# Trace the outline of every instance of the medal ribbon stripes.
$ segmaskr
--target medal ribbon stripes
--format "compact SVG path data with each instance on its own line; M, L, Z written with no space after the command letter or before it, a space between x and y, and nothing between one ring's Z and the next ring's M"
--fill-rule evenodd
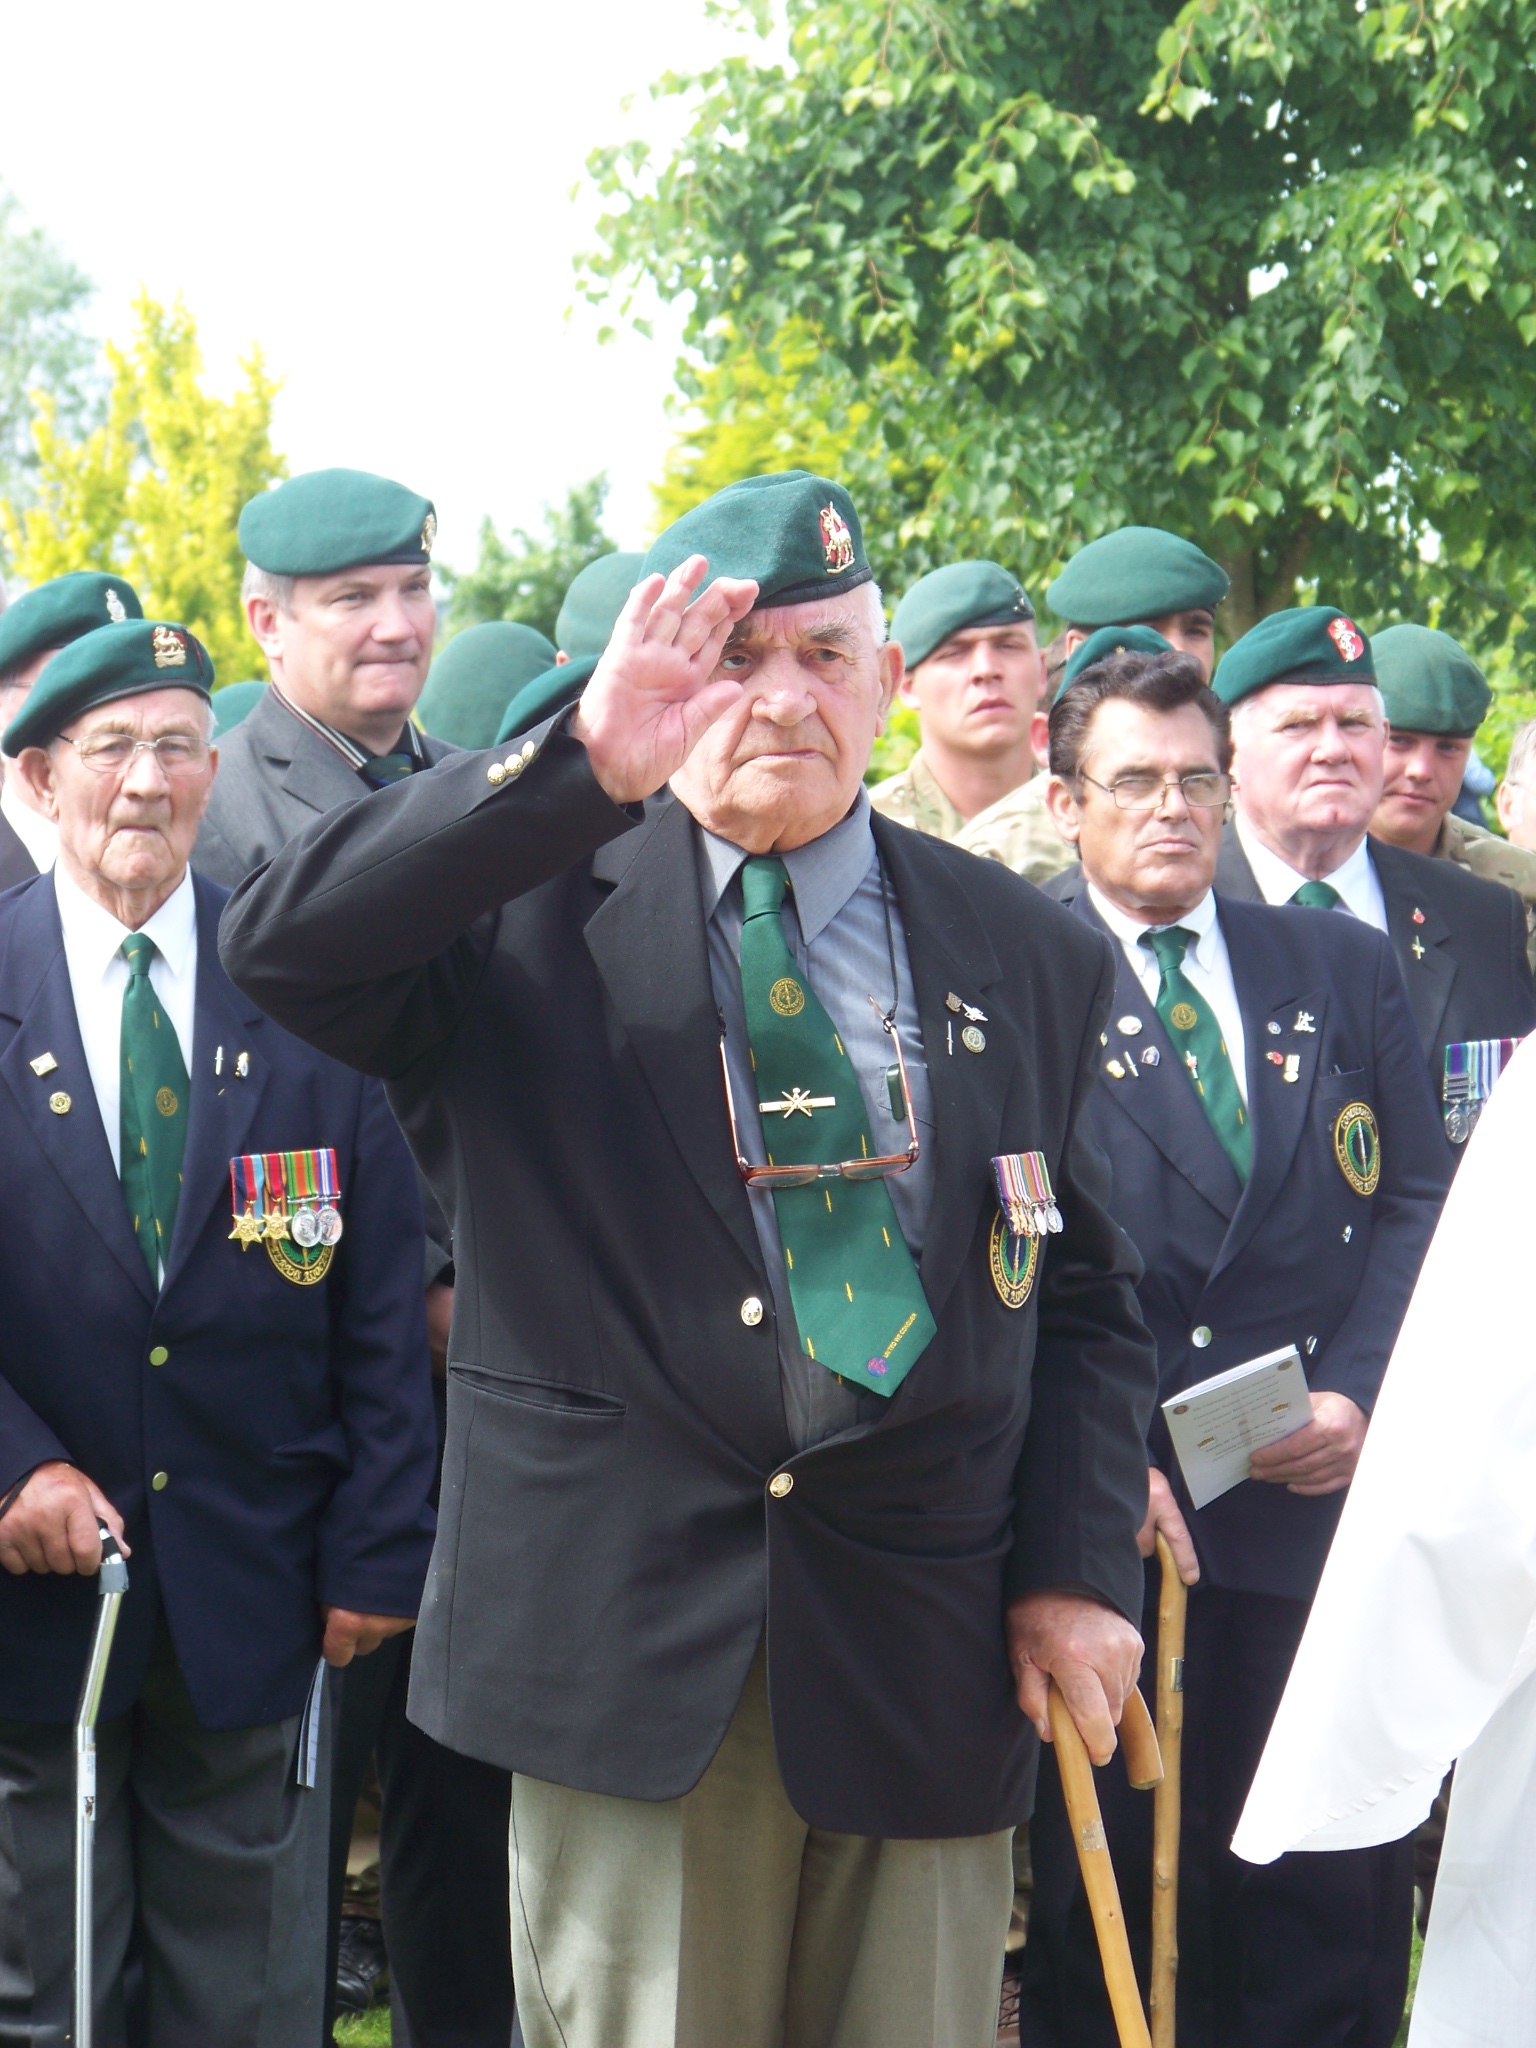
M1521 1039L1507 1038L1449 1044L1445 1047L1442 1101L1447 1136L1458 1145L1467 1141L1494 1086Z
M1010 1235L1017 1237L1041 1237L1063 1231L1063 1219L1054 1199L1048 1165L1043 1152L995 1156L992 1163L1000 1204L1007 1218Z
M343 1231L338 1170L334 1147L240 1156L230 1161L233 1224L230 1238L245 1247L263 1242L276 1271L295 1285L310 1285L324 1277Z

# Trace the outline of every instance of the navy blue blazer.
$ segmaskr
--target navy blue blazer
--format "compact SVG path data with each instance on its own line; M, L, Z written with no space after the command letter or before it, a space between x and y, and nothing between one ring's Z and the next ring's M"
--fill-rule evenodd
M122 1513L133 1554L103 1709L123 1713L136 1697L162 1608L199 1721L214 1730L270 1723L301 1711L320 1650L319 1603L407 1617L417 1611L432 1542L435 1439L421 1281L422 1223L413 1165L381 1089L288 1035L234 988L219 963L217 931L226 891L197 877L198 969L184 1182L162 1288L157 1297L131 1226L83 1055L52 878L42 876L0 898L0 1493L43 1460L68 1459L89 1475ZM336 1149L345 1231L326 1279L304 1287L281 1278L263 1247L231 1243L230 1159L243 1153L326 1146ZM0 1574L0 1716L60 1723L74 1714L97 1600L95 1578ZM47 1053L58 1063L40 1077L29 1063Z
M1250 1479L1198 1512L1191 1508L1161 1414L1161 1402L1191 1384L1284 1345L1297 1345L1311 1390L1342 1392L1370 1414L1452 1170L1401 975L1387 939L1355 919L1217 898L1244 1027L1253 1164L1245 1187L1221 1148L1161 1022L1117 943L1117 987L1102 1074L1087 1115L1113 1170L1111 1210L1146 1262L1137 1297L1158 1349L1159 1403L1149 1440L1152 1461L1170 1476L1191 1526L1204 1574L1216 1586L1310 1599L1341 1511L1345 1493L1307 1499ZM1341 1111L1355 1100L1369 1104L1380 1126L1381 1174L1374 1196L1356 1194L1336 1158L1334 1132ZM1096 929L1104 929L1076 870L1050 887ZM1296 1081L1285 1081L1287 1057L1300 1062ZM1140 1019L1138 1033L1117 1029L1121 1018Z

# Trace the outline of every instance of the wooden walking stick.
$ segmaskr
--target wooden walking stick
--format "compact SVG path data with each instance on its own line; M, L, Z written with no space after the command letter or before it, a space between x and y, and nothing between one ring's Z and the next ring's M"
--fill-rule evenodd
M1183 1673L1188 1592L1165 1537L1159 1532L1156 1547L1161 1569L1157 1643L1156 1728L1164 1775L1154 1794L1152 1932L1150 2003L1152 2048L1175 2048L1178 1895L1181 1822L1181 1758L1183 1723Z
M1099 1947L1109 1999L1122 2048L1152 2048L1132 1959L1088 1754L1062 1694L1053 1682L1049 1692L1049 1710L1063 1793ZM1119 1734L1127 1772L1134 1789L1151 1789L1163 1778L1156 1735L1139 1689L1133 1687L1125 1702Z

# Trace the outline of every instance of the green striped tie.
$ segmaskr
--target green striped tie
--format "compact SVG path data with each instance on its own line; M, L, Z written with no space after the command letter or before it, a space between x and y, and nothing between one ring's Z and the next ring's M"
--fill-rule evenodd
M152 1279L157 1283L170 1246L180 1191L188 1118L188 1076L176 1034L154 990L148 972L159 951L151 939L139 931L125 939L119 951L129 964L130 980L124 994L121 1019L120 1122L121 1179L128 1211Z
M1186 928L1177 926L1143 933L1139 943L1153 953L1159 964L1161 979L1155 1007L1175 1046L1179 1049L1208 1121L1243 1183L1251 1171L1252 1136L1228 1051L1216 1017L1182 971L1184 956L1196 935Z
M793 1310L805 1351L830 1371L884 1396L893 1393L933 1336L936 1328L884 1180L855 1181L839 1177L773 1191ZM786 942L780 913L788 878L782 860L754 857L742 869L744 913L740 950L744 1003L754 1077L769 1165L824 1164L875 1156L857 1074L826 1011L804 980Z

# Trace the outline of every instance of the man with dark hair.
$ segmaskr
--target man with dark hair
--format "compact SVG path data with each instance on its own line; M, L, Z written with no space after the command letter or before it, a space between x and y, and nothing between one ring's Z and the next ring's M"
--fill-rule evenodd
M1263 1354L1294 1346L1310 1395L1311 1420L1252 1458L1252 1477L1196 1510L1160 1413L1149 1436L1150 1484L1142 1554L1165 1532L1192 1590L1185 1672L1186 1829L1182 1861L1178 2036L1185 2048L1313 2048L1325 2041L1388 2048L1403 2010L1411 1922L1411 1847L1283 1859L1259 1873L1235 1862L1227 1847L1301 1631L1383 1371L1442 1197L1448 1165L1398 969L1385 938L1350 921L1218 898L1212 891L1230 785L1228 714L1188 655L1123 651L1083 667L1050 714L1051 810L1082 865L1047 887L1116 945L1117 987L1088 1123L1113 1168L1112 1210L1145 1260L1137 1297L1158 1344L1160 1400ZM1047 1759L1032 1829L1036 1887L1023 1975L1024 2042L1107 2048L1115 2038L1054 1768ZM1150 1804L1108 1773L1101 1786L1128 1921L1144 1974L1150 1933ZM1156 1571L1149 1563L1144 1631L1155 1633Z
M1226 651L1217 669L1213 689L1233 711L1235 817L1224 838L1217 878L1224 896L1306 905L1371 926L1391 938L1452 1146L1463 1143L1506 1044L1536 1027L1536 997L1527 956L1524 908L1516 893L1455 863L1388 843L1370 833L1385 781L1387 724L1372 642L1336 607L1318 604L1269 615Z

